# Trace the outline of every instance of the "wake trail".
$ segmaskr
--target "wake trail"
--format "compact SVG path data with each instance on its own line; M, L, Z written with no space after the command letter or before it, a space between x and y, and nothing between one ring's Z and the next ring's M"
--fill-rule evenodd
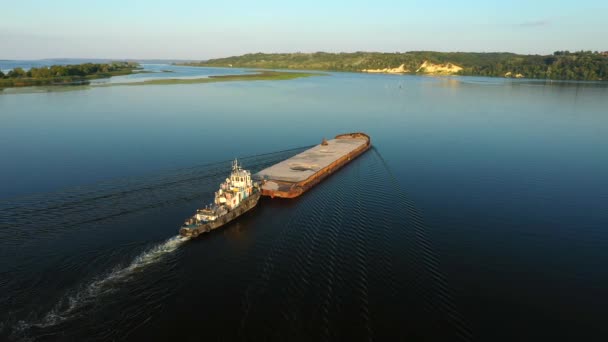
M184 243L190 239L186 237L175 236L167 240L146 250L137 256L126 266L120 267L116 267L109 273L83 286L79 286L77 290L69 292L47 313L39 320L32 322L19 321L16 331L23 332L31 328L46 328L54 326L68 320L83 316L90 311L90 310L100 298L114 292L119 289L121 285L126 283L133 279L138 273L143 271L150 266L162 260L175 251Z
M205 165L168 171L161 174L113 180L87 186L82 186L56 192L31 195L0 202L0 237L8 247L22 248L44 238L54 237L81 229L85 225L98 224L102 221L117 219L124 215L204 197L213 191L214 186L225 177L230 162L218 162ZM306 147L242 157L252 171L259 170L289 157Z
M19 255L20 251L41 251L47 254L50 244L66 235L105 232L112 235L112 229L108 224L124 216L204 198L210 194L225 176L231 161L221 161L197 165L150 174L104 181L87 185L77 186L46 193L40 193L0 200L0 240L4 241L0 256ZM7 332L16 340L27 339L38 330L60 329L63 322L86 318L109 304L104 304L116 297L115 292L125 290L127 283L136 281L141 273L152 265L164 262L188 239L176 236L160 243L155 243L132 259L124 259L124 263L116 264L90 277L79 280L80 285L67 289L42 309L30 311L26 316L7 319L0 327L0 333ZM311 146L305 146L260 154L240 157L249 169L255 172L292 156ZM25 265L33 260L29 254L18 258L18 267L9 267L7 279L13 277ZM0 281L0 288L4 289L16 284Z
M396 205L401 209L408 214L411 220L409 223L412 231L409 231L407 237L415 241L416 253L419 255L412 255L415 259L421 261L415 266L419 279L415 279L416 286L424 290L420 293L427 297L426 304L430 305L430 310L437 310L443 313L452 326L457 330L458 336L461 340L468 341L473 340L473 336L472 331L462 314L458 311L453 294L446 278L441 271L439 258L434 251L433 245L428 234L429 228L414 202L407 194L401 185L390 166L376 148L372 147L372 151L384 167L391 185L396 196ZM427 288L429 283L433 288ZM407 232L399 231L402 235Z

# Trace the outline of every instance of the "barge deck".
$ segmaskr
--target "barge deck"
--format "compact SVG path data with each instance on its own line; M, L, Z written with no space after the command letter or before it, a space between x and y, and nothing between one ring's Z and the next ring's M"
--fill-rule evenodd
M372 139L365 133L358 132L339 135L332 139L315 146L293 157L258 172L254 177L263 181L261 188L261 192L263 196L290 198L297 197L340 168L370 148Z

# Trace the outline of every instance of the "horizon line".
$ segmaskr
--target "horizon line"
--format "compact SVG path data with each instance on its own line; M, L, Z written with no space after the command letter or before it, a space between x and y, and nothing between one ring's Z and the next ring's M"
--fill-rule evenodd
M365 50L349 51L331 52L319 50L308 52L302 51L280 52L265 52L259 51L228 55L220 57L198 58L163 58L147 57L143 58L125 57L54 57L32 58L0 58L0 61L32 61L55 60L76 60L74 59L91 60L156 60L179 61L199 61L235 57L254 54L313 54L317 53L340 54L367 53L398 54L402 54L418 52L456 53L494 54L499 53L533 56L542 56L551 55L557 51L568 51L572 53L581 52L594 52L603 53L608 52L608 50L603 51L599 50L569 50L557 50L553 52L544 54L538 53L521 53L506 51L451 51L427 50L391 51L393 52L383 51Z

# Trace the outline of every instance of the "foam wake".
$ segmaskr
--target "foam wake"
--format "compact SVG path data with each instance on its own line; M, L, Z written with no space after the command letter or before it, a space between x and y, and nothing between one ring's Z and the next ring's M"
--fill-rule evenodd
M169 239L164 242L149 249L139 255L126 267L118 267L106 275L82 287L73 294L67 295L49 312L38 322L31 323L21 322L21 331L31 327L44 328L56 325L67 320L78 317L88 311L100 297L113 292L120 288L119 285L129 281L139 272L143 271L147 267L161 260L174 251L188 239L187 237L176 236Z

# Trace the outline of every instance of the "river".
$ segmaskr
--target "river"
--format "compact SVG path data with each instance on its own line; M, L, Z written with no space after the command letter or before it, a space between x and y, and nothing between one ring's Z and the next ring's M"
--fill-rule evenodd
M469 77L432 77L333 73L291 80L165 85L82 87L67 91L0 93L0 340L286 340L500 340L597 339L608 336L605 319L608 309L608 85L600 83L575 83ZM244 167L257 171L336 134L361 130L372 137L373 148L301 197L293 200L263 199L257 208L226 228L192 241L177 237L178 227L195 209L211 201L215 189L229 172L230 160L238 156ZM114 77L110 82L133 82L139 78L190 77L249 72L242 70L149 65L144 68L155 73Z

